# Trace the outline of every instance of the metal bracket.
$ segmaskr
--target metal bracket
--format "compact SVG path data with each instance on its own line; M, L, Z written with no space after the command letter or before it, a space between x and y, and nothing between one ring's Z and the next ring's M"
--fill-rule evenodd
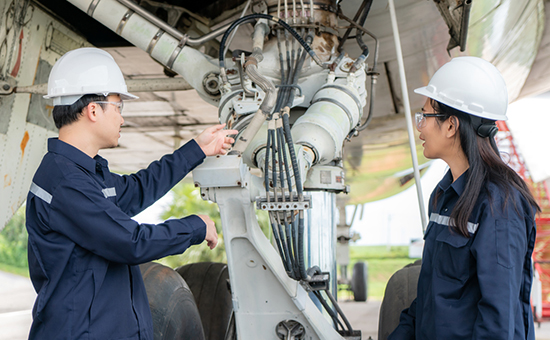
M282 197L278 197L278 199L276 202L274 197L270 197L270 202L264 197L260 197L256 198L256 205L257 209L261 210L270 211L289 211L311 209L311 197L308 195L304 195L303 200L299 202L297 198L291 198L287 195L284 201Z
M9 77L5 80L0 80L0 95L9 95L13 93L15 88L16 83L15 79Z
M306 333L303 325L298 322L294 320L284 320L279 323L276 327L276 333L279 339L286 340L301 340L305 338Z
M123 17L119 23L118 27L117 27L115 32L119 35L121 35L124 28L130 17L135 13L132 9L128 9L128 10Z
M169 69L173 69L173 65L176 59L181 52L181 51L185 46L188 40L189 40L189 37L186 33L180 41L167 62L166 65Z
M328 290L330 285L329 283L330 279L330 273L328 272L321 272L320 274L316 274L312 276L311 280L307 281L307 285L308 285L311 291L315 291Z

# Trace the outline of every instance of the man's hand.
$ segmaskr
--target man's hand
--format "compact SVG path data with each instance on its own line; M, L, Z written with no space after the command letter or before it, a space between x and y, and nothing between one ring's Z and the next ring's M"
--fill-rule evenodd
M206 156L225 155L231 147L231 145L235 142L233 138L226 136L229 135L235 135L239 132L236 130L223 130L226 124L221 124L212 126L206 129L195 138L195 140L205 154Z
M216 229L215 224L208 215L197 215L205 222L206 226L206 234L205 239L210 249L214 249L216 246L218 242L218 235Z

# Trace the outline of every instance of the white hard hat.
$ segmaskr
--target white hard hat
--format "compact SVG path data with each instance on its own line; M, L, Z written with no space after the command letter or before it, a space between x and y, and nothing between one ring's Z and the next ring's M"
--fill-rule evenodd
M477 57L457 57L441 67L433 76L428 85L414 90L414 92L435 100L453 108L475 116L491 120L507 120L506 114L508 103L508 93L504 79L496 67L489 62Z
M127 87L122 72L111 55L105 51L97 48L81 48L67 52L54 65L50 74L48 82L48 94L43 98L53 98L53 105L69 105L74 103L81 97L88 94L108 95L109 94L119 94L123 100L133 99L137 99L138 97L127 92Z

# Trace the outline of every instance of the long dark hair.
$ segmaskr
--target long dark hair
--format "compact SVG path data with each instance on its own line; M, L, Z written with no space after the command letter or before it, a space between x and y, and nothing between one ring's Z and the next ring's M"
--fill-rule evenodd
M452 108L434 100L429 100L436 113L445 115L435 119L439 125L448 119L458 119L459 123L458 133L460 140L461 147L469 163L468 176L463 194L461 195L451 213L451 219L456 227L463 236L470 237L467 226L469 218L476 204L481 191L486 189L486 184L491 181L503 189L505 193L505 205L511 193L511 188L517 189L524 198L539 212L540 208L523 180L516 172L503 162L494 138L490 137L483 138L478 135L469 114Z

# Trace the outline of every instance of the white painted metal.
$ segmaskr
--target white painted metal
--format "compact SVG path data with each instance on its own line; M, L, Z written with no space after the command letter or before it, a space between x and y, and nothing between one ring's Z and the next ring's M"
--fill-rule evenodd
M415 135L414 135L408 91L402 52L396 15L394 2L393 0L389 0L389 7L392 26L399 70L401 86L402 89L405 114L409 136L409 142L411 155L413 164L414 174L421 218L423 231L426 232L427 222L427 214L425 209L420 177L417 154L416 153Z
M0 230L2 230L11 217L24 202L30 187L32 178L46 150L46 139L56 135L55 128L47 128L30 122L30 117L45 115L44 120L51 120L51 101L46 101L39 95L13 94L0 97ZM62 55L46 45L52 41L46 39L49 32L55 29L57 42L62 42L61 46L88 46L87 41L32 4L34 10L28 10L24 19L20 20L25 2L0 1L0 15L3 19L1 30L5 38L8 54L0 68L3 79L10 79L17 85L31 85L36 81L41 82L45 80L37 79L43 71L42 67L50 66ZM11 3L15 5L15 15L7 15ZM22 27L19 22L25 23Z
M292 132L295 143L313 146L316 151L317 158L314 163L326 164L336 158L340 158L342 150L343 143L350 130L357 125L362 114L363 103L362 102L352 80L351 83L345 84L329 83L321 88L313 97L312 104L308 109L305 114L298 119L292 128Z
M151 57L165 65L172 59L173 63L172 69L183 77L199 94L206 101L213 105L217 105L217 99L206 92L203 86L203 80L208 73L219 73L218 67L199 51L187 46L181 46L179 40L167 33L161 36L151 51ZM128 20L119 34L124 38L141 49L146 50L151 42L155 37L159 28L135 12ZM121 21L129 9L115 0L102 0L97 5L93 13L92 17L100 22L110 29L116 31ZM86 13L93 0L67 0L71 3Z
M250 191L259 191L255 186L247 167L239 156L225 156L218 158L210 158L193 171L194 180L199 181L204 197L214 201L219 204L225 242L238 337L244 340L261 338L267 340L279 340L274 330L279 322L290 319L300 322L305 327L307 339L343 339L334 329L308 295L305 289L296 281L288 277L279 256L258 225ZM318 204L322 210L332 205L330 195L322 194L318 201L325 200L325 204ZM324 267L329 268L335 261L330 258L321 259L310 257L311 261L320 260L325 263ZM227 183L247 183L244 187L239 184L230 188ZM327 231L319 229L310 233L326 233ZM218 176L221 171L225 176Z

